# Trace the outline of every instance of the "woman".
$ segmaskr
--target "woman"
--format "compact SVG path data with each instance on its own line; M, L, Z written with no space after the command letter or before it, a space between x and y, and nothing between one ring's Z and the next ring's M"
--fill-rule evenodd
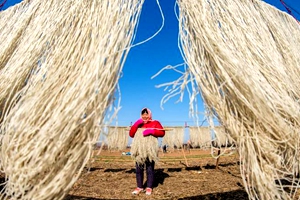
M144 168L146 168L147 180L146 195L151 195L154 181L154 171L155 161L159 160L157 155L158 149L158 144L157 137L162 137L166 134L160 122L156 120L152 120L152 116L151 112L148 108L144 108L141 112L141 118L136 121L132 126L129 132L129 136L133 138L133 142L131 148L131 156L135 159L136 163L136 174L137 188L131 194L138 194L144 191L143 184ZM139 128L141 128L139 132Z

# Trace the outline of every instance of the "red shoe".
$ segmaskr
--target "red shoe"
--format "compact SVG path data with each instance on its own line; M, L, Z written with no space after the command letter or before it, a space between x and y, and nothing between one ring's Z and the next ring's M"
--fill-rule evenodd
M152 188L148 188L147 186L146 191L146 195L151 195L152 193Z
M142 188L137 187L132 193L134 195L138 195L139 193L144 191L144 189Z

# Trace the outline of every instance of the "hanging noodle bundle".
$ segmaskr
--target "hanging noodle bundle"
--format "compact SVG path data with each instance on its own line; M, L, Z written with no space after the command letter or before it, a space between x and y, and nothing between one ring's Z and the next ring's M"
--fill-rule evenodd
M139 128L136 133L133 139L130 152L131 152L131 156L134 160L136 162L139 164L144 164L147 159L151 162L151 161L155 161L156 162L159 160L158 155L159 146L158 143L158 139L155 137L151 135L146 137L143 136L143 128Z
M164 146L165 145L169 147L169 149L175 150L174 149L174 129L170 127L164 127L165 131L165 134L163 138L162 139L162 146Z
M214 132L216 137L215 140L217 146L220 147L228 147L232 145L233 145L234 141L232 139L229 134L227 134L224 128L225 127L219 126L218 127L214 127Z
M182 127L173 127L173 143L177 148L181 148L183 144L184 140L184 128Z
M241 172L246 190L250 199L294 199L296 189L299 185L298 177L299 173L300 106L299 102L300 94L300 55L299 51L300 41L300 26L292 17L261 1L255 0L230 0L226 1L214 0L208 1L178 0L180 14L179 18L181 46L190 71L194 76L205 103L208 112L215 113L219 120L237 144L241 163Z
M127 146L128 142L128 136L129 138L128 131L128 127L123 127L109 126L108 129L108 133L106 138L107 140L108 149L113 150L125 150Z
M190 134L190 138L191 144L194 148L199 147L202 149L203 149L207 148L211 146L211 143L212 139L209 127L189 127Z
M184 127L178 127L174 126L176 127L164 127L166 133L162 140L162 145L167 145L170 149L174 150L174 147L179 148L181 148L183 144L184 140Z
M81 171L89 159L91 154L93 145L98 137L107 107L111 104L118 79L134 36L136 24L140 15L143 0L89 1L84 0L70 1L44 0L34 1L25 0L19 4L0 13L1 20L0 45L0 106L2 119L1 128L1 152L0 156L1 168L6 176L5 190L2 197L12 199L63 199L79 176Z

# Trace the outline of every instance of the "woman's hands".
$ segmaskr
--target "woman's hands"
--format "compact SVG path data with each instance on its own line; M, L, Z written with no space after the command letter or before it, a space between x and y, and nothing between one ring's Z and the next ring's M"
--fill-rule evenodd
M145 122L141 119L140 119L136 121L133 126L135 126L139 127L143 125L144 123Z
M143 136L146 137L150 135L153 135L154 133L154 129L147 129L143 131Z

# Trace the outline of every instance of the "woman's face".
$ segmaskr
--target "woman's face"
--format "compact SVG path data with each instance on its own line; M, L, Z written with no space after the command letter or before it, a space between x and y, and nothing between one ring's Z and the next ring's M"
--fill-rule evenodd
M149 114L145 113L143 115L142 113L142 117L141 115L143 121L146 122L148 122L150 118Z

